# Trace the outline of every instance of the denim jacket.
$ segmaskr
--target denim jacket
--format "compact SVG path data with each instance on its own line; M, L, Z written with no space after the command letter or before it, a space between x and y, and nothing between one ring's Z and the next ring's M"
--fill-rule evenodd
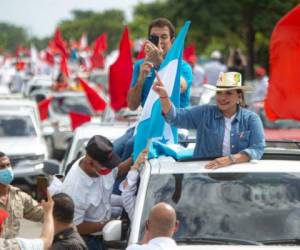
M194 152L194 157L213 158L222 156L222 151L225 126L225 120L223 114L216 105L204 105L183 109L176 109L173 105L169 112L165 116L165 120L172 125L176 127L190 129L196 129L196 146ZM236 115L231 125L230 140L231 154L235 154L241 152L245 153L249 156L251 160L256 159L261 159L262 155L263 155L265 143L264 134L262 123L259 117L253 112L243 108L238 107Z

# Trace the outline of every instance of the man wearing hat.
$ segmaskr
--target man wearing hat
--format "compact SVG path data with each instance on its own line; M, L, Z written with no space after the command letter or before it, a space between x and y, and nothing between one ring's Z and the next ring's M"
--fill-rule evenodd
M121 163L120 159L113 151L113 145L106 137L99 135L94 135L89 141L86 147L86 155L75 162L71 168L63 183L62 192L66 193L73 199L75 206L74 223L77 227L78 231L85 241L89 249L103 249L102 241L101 238L102 230L105 224L111 217L111 196L114 182L117 176L118 172L127 171L130 169L124 169L116 167Z
M205 87L216 91L216 105L208 105L196 106L186 109L176 109L168 97L167 91L160 79L154 84L153 89L160 97L163 113L167 122L176 127L190 129L196 129L196 144L194 152L194 157L211 158L216 158L207 164L206 168L214 169L226 166L232 164L246 162L250 160L258 160L263 156L265 141L262 123L258 115L251 111L244 108L244 92L251 89L246 86L242 86L241 74L237 72L228 72L226 73L220 73L216 86L212 85L205 85Z

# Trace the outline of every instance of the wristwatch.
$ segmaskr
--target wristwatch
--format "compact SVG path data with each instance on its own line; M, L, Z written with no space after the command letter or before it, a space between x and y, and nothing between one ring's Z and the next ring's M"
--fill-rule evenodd
M231 162L229 163L234 164L236 163L236 158L231 154L227 156L229 157L227 158L229 158Z

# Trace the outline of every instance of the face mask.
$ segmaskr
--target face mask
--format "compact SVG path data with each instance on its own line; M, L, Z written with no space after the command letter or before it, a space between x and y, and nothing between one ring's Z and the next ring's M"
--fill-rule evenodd
M112 169L107 168L105 169L100 169L98 172L98 174L102 175L106 175L110 173L112 170Z
M14 179L14 175L11 167L10 167L0 170L0 183L6 185L10 184L13 180Z

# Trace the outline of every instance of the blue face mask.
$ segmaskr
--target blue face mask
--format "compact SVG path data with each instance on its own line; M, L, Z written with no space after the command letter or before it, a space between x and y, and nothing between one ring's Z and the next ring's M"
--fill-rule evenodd
M10 184L13 180L14 179L14 175L11 167L10 167L0 170L0 183L6 185Z

